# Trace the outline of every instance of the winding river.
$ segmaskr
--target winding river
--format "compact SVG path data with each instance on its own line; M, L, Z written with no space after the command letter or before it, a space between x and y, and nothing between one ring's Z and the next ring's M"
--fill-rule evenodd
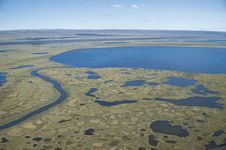
M20 123L29 119L34 116L39 114L63 102L64 102L68 95L68 93L62 88L61 84L57 82L57 81L45 76L38 73L38 71L45 69L45 68L41 69L38 69L31 72L31 75L35 77L37 77L45 81L50 83L60 94L60 96L53 102L35 110L17 119L7 123L0 126L0 130L3 130L14 126Z

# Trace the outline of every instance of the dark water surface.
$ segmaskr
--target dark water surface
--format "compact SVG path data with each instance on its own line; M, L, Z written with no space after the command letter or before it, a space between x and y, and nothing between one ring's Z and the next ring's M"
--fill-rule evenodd
M179 71L193 73L201 73L222 74L226 74L226 48L217 48L195 47L157 46L140 46L138 47L125 47L103 48L94 48L78 50L74 50L62 53L58 55L51 57L50 60L63 64L74 67L79 68L97 68L112 67L135 68L140 68L151 69L164 70Z
M39 55L40 53L40 55L44 54L48 54L48 52L34 52L31 54L35 55Z
M138 101L136 100L123 100L108 102L110 101L99 100L95 100L95 102L102 106L107 106L107 107L119 105L124 104L136 103Z
M178 106L195 106L202 107L213 108L224 109L224 105L223 105L219 103L216 103L222 98L218 97L188 97L190 98L178 99L179 100L174 99L158 98L153 99L157 101L158 101L171 103Z
M176 125L171 125L169 121L154 121L156 122L151 123L150 128L155 132L166 134L179 136L180 137L185 137L189 135L188 131L182 128L182 126Z
M213 137L217 137L223 134L224 134L226 133L222 130L218 130L211 136Z

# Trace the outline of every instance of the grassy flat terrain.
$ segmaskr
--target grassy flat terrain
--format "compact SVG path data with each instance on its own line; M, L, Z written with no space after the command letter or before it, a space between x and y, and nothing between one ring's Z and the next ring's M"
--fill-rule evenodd
M58 98L60 94L50 83L31 75L32 70L41 69L38 73L57 81L69 95L64 102L40 114L34 116L19 124L4 130L0 130L0 149L21 149L99 149L129 149L133 150L158 149L170 150L175 149L181 150L194 149L209 149L222 146L226 143L226 108L226 74L194 74L174 71L158 70L152 70L125 68L103 68L99 69L79 68L72 68L50 61L50 57L70 50L86 48L116 47L118 46L161 45L205 47L213 47L226 48L226 42L218 42L226 40L226 33L212 32L158 31L114 31L108 30L96 31L64 30L49 30L31 31L22 30L20 31L0 31L0 72L5 72L7 82L0 87L0 126L25 115L41 107L53 102ZM154 99L161 98L179 101L189 97L220 97L219 101L215 102L218 107L212 108L207 106L203 107L197 106L188 106L169 101L159 101ZM188 133L186 136L182 137L176 135L166 134L154 131L150 126L157 121L169 121L172 127L179 126ZM168 77L185 78L197 81L192 85L184 87L167 84ZM101 100L113 104L117 101L128 100L137 100L133 103L127 103L109 106L102 105L96 101ZM124 86L128 82L138 81L142 80L143 84L140 85ZM100 77L98 78L88 78L90 70ZM193 89L200 85L206 88L194 93ZM93 88L97 89L92 92L88 92Z

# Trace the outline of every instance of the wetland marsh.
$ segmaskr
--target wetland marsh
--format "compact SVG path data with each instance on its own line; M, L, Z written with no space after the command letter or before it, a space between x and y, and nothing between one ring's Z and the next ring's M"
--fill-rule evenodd
M226 119L225 115L226 95L226 42L212 42L226 39L226 34L200 32L176 32L146 31L144 35L136 31L132 32L124 31L69 31L55 31L56 35L47 39L48 31L40 31L28 37L29 31L22 33L14 31L5 37L0 37L0 49L8 51L0 53L0 149L11 150L17 145L17 149L91 149L109 149L142 150L153 149L176 150L225 148L226 140ZM19 38L10 39L12 35ZM91 36L93 40L85 39ZM56 36L60 41L55 42ZM102 40L103 36L107 39Z

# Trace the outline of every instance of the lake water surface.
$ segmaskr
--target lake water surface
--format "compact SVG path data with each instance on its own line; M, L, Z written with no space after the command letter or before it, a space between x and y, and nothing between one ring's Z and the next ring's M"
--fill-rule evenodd
M193 73L199 73L222 74L226 74L226 48L217 48L195 47L186 47L164 46L138 46L136 47L125 47L103 48L94 48L78 50L74 50L62 53L58 55L51 57L50 60L69 66L79 68L98 68L111 67L134 68L140 68L162 70L179 71Z

